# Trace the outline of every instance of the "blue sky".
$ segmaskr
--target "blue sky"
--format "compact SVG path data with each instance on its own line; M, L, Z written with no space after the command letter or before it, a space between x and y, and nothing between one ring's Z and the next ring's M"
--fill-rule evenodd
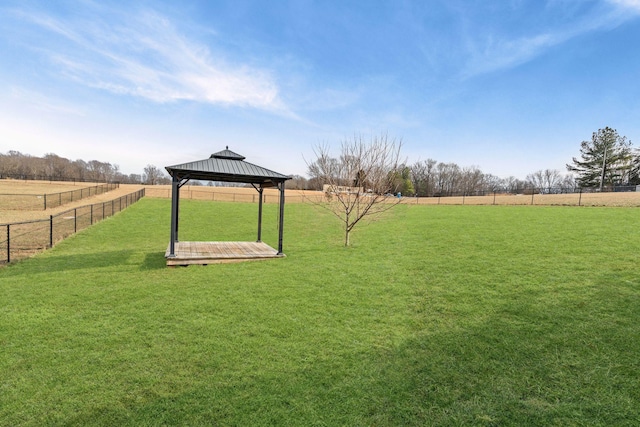
M586 0L258 1L4 1L0 10L0 153L15 150L38 156L51 152L70 159L99 160L119 165L122 173L140 173L148 163L161 167L206 157L226 147L246 156L247 160L283 173L306 175L306 160L313 160L313 147L325 143L337 150L342 139L386 133L403 141L402 153L409 163L429 159L479 167L484 173L522 178L538 169L564 169L573 156L578 156L580 143L600 128L611 126L635 143L640 137L640 0Z

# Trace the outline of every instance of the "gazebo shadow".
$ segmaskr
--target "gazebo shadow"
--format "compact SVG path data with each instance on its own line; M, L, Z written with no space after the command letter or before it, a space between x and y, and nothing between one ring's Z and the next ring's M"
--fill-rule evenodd
M144 260L140 266L140 270L155 270L164 268L166 266L165 261L165 255L161 252L153 252L145 254Z

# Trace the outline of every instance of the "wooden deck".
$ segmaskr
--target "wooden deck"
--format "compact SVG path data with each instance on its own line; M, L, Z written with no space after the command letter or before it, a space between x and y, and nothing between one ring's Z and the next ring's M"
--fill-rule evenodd
M271 259L284 257L284 254L278 254L277 250L262 242L175 242L175 257L169 258L170 248L168 246L165 256L167 266L207 265L208 264L250 261Z

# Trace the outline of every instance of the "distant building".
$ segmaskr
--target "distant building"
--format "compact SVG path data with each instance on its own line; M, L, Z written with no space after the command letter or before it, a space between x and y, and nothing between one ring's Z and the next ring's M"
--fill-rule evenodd
M338 185L324 184L323 187L323 192L325 193L336 194L340 193L345 194L351 194L364 193L363 187L339 186Z

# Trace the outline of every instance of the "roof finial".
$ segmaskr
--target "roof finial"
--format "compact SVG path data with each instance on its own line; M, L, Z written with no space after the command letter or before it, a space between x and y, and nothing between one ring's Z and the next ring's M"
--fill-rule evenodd
M229 148L227 144L226 148L228 151Z

